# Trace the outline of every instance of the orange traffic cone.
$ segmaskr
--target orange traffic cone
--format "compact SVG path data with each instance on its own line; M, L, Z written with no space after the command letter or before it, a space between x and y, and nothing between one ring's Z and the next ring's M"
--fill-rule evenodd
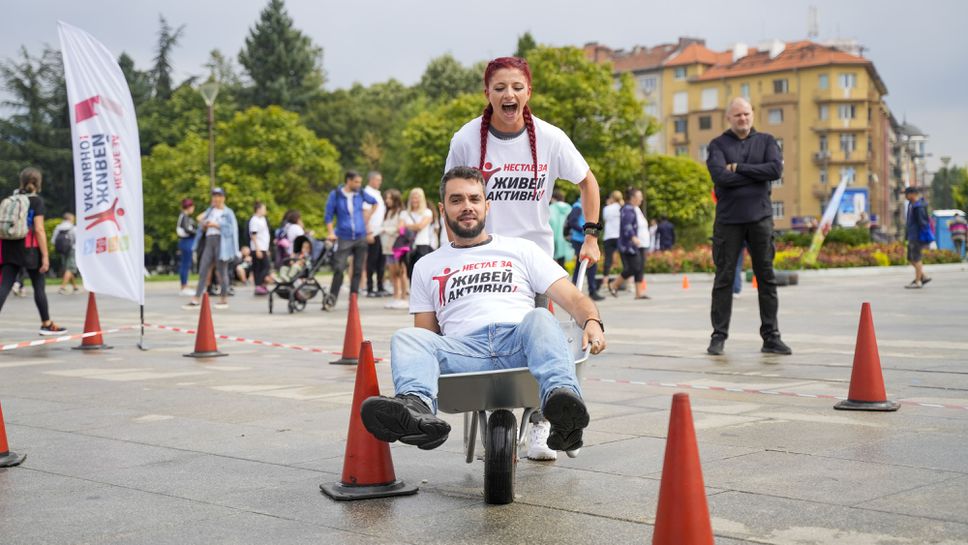
M19 455L16 453L9 451L5 427L2 409L0 406L0 468L16 466L23 462L27 455Z
M683 275L682 284L682 289L689 289L690 287L690 283L687 275Z
M873 323L870 303L865 301L862 305L860 320L856 342L848 399L841 401L834 406L836 410L896 411L900 406L898 402L887 400Z
M647 282L645 278L643 276L643 279L641 283L641 289L642 293L645 293L647 290Z
M357 370L353 400L350 415L348 434L341 481L337 483L320 485L321 491L334 500L340 501L408 495L417 493L419 487L396 480L389 444L374 437L363 425L360 413L362 402L368 398L380 395L371 343L365 340L359 348L360 361Z
M329 363L340 365L355 365L359 362L360 349L363 339L356 292L350 294L348 315L344 338L344 343L341 358Z
M89 292L88 302L84 329L84 333L98 332L101 330L95 296L95 292ZM108 349L113 348L103 342L103 337L100 333L99 334L83 338L81 345L72 348L76 350L89 350Z
M689 398L686 393L677 393L673 397L653 538L652 545L713 545L714 541L704 487Z
M198 324L196 332L196 340L194 352L184 355L188 357L203 358L227 356L227 354L220 352L217 347L212 319L210 303L208 293L204 291L200 307L200 311Z
M754 289L758 289L758 284L756 275L754 274L752 277L752 288Z

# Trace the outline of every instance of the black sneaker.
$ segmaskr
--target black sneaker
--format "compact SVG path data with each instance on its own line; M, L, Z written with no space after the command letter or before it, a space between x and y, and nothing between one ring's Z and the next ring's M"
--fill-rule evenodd
M379 296L373 291L367 291L366 296L368 298L374 298Z
M376 294L376 296L381 298L388 297L392 296L392 293L388 291L380 289Z
M778 335L765 339L760 352L787 355L792 355L792 349L783 342Z
M707 353L713 355L722 355L724 352L724 344L726 339L719 335L712 335L710 343L707 349Z
M423 401L415 395L402 395L391 398L382 396L370 397L363 402L361 408L362 421L367 430L379 440L387 442L394 442L398 440L406 444L414 445L423 450L431 450L441 445L447 440L451 427L448 423L436 417Z
M52 321L46 325L42 325L39 330L39 334L43 336L51 336L63 334L67 331L67 328L62 327L58 326Z
M589 295L590 298L594 301L602 301L606 298L596 292Z
M582 439L583 429L589 425L589 416L585 405L578 394L567 388L558 388L552 391L542 409L543 416L551 423L551 430L547 442L548 447L557 451L574 451L583 445Z
M922 276L922 280L921 282L922 286L927 284L928 283L933 279L931 278Z

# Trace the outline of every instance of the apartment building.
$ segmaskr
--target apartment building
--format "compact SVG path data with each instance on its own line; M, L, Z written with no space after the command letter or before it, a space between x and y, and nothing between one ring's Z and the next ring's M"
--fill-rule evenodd
M773 182L773 208L777 229L798 228L806 217L819 217L840 179L848 179L848 197L841 220L848 224L862 211L872 216L889 233L896 221L897 186L892 181L892 159L898 148L890 139L900 133L883 98L888 92L872 61L862 56L855 43L822 44L810 41L783 42L776 40L757 45L737 44L727 51L713 51L700 39L681 39L674 51L661 61L661 68L651 67L647 73L661 72L661 80L656 87L662 91L654 105L661 128L657 151L705 161L708 142L726 130L725 109L732 97L743 96L754 106L754 127L774 135L784 151L784 177ZM613 61L616 74L628 71Z

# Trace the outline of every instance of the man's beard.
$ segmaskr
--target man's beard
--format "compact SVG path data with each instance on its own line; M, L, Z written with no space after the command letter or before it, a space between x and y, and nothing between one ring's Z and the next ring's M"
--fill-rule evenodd
M477 237L483 231L485 224L484 220L479 221L471 227L467 228L462 227L457 220L453 220L447 215L446 220L447 224L454 233L457 236L461 238L470 239Z

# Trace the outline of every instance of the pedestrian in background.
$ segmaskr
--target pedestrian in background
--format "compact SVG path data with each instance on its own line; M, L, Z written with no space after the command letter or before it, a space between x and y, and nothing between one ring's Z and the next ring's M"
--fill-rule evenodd
M413 268L417 261L432 251L431 242L433 235L431 225L433 221L433 214L428 206L425 194L422 188L412 188L409 194L407 208L401 216L405 228L414 234L411 248L407 256L407 268L408 278L412 278Z
M643 198L641 190L629 187L626 194L627 199L620 210L620 234L617 240L617 249L622 260L623 269L621 275L608 285L609 292L615 297L628 278L633 278L635 283L635 300L649 299L642 290L644 265L640 249L639 228L638 216L635 211L642 204Z
M234 211L225 204L226 194L222 188L216 186L211 193L211 206L198 216L199 228L195 240L201 240L203 249L199 265L199 281L191 301L182 308L190 309L199 306L202 292L206 289L210 275L216 269L221 289L219 294L220 300L213 306L217 309L228 309L227 298L231 281L229 265L232 261L241 257L238 236L238 223Z
M666 217L661 217L657 227L658 246L660 250L664 251L671 250L674 246L676 237L675 228L671 221Z
M75 258L76 235L74 222L75 218L74 214L67 212L63 215L61 223L56 226L52 235L53 245L60 258L61 270L61 283L58 293L62 295L70 293L74 294L78 292L78 287L75 282L75 275L78 273ZM68 283L72 289L68 291Z
M966 252L966 239L968 239L968 224L963 213L956 213L950 222L948 226L955 249L961 259L964 260Z
M714 355L722 354L728 334L733 300L732 291L740 249L745 241L751 256L753 271L757 278L761 324L762 352L789 355L793 351L781 340L777 319L778 307L777 286L773 266L773 214L770 195L772 182L782 176L783 168L782 153L774 136L753 129L753 108L745 98L737 97L730 101L726 113L729 129L709 143L707 165L713 181L716 200L712 253L716 271L712 293L711 318L713 330L707 352Z
M611 273L614 257L618 251L617 247L620 233L620 212L622 207L625 203L624 197L620 191L616 190L611 192L606 201L606 205L602 210L602 217L604 225L603 234L604 241L603 270L604 281L606 286L610 285L611 279Z
M42 188L42 174L37 168L28 167L20 173L19 189L2 202L13 204L9 199L28 202L16 204L27 207L26 218L27 225L25 238L15 239L3 239L0 244L0 311L9 295L20 269L25 268L33 287L34 301L41 319L41 325L39 331L40 335L60 335L67 329L56 325L50 318L47 298L45 291L45 274L50 268L46 233L44 224L45 204L39 194ZM7 208L3 204L0 208Z
M376 204L364 203L364 212L367 216L367 241L368 245L367 252L366 275L367 297L385 297L389 295L384 286L385 268L385 260L380 235L386 211L385 202L380 190L382 183L382 174L377 171L370 171L367 176L367 184L363 190L376 200ZM374 285L374 276L377 281Z
M178 248L180 260L179 273L181 285L181 295L188 296L194 295L194 291L188 285L189 276L192 266L197 230L197 222L193 217L195 206L192 198L184 198L181 202L181 209L176 226L176 232L178 239Z
M249 220L248 231L250 236L251 266L254 283L254 294L258 296L267 295L266 280L271 270L271 263L269 254L270 242L270 231L266 217L267 209L264 203L257 201L253 206L254 214Z
M567 218L571 210L571 206L565 201L564 193L560 189L556 189L553 193L550 205L550 212L549 221L554 239L554 251L553 258L560 266L564 267L565 263L574 257L574 251L568 239L568 229L566 225Z
M328 229L327 239L337 242L333 266L333 276L330 292L337 300L342 285L344 272L347 268L351 256L353 260L350 279L350 294L357 294L366 257L367 247L367 228L363 208L363 203L376 204L376 199L362 190L362 176L354 171L348 171L344 178L344 184L331 192L326 204L325 219Z
M925 200L921 196L920 189L916 187L906 187L904 194L909 204L906 219L907 258L915 270L915 279L904 287L908 289L920 289L932 279L926 276L923 271L922 256L923 249L935 240L930 223L930 218Z
M580 268L581 254L585 239L584 225L586 223L580 198L573 203L571 212L567 218L566 222L570 230L570 240L576 259L572 276L572 281L577 284L578 275ZM594 301L600 301L605 298L598 293L599 286L596 280L596 271L597 267L594 263L590 263L586 270L586 281L590 298Z
M392 299L384 307L390 309L408 309L408 282L406 274L406 254L408 250L396 247L396 243L401 234L401 229L404 230L401 216L403 209L402 197L400 191L396 189L390 189L385 192L384 200L386 208L384 220L381 226L380 235L381 248L389 275L392 287Z

